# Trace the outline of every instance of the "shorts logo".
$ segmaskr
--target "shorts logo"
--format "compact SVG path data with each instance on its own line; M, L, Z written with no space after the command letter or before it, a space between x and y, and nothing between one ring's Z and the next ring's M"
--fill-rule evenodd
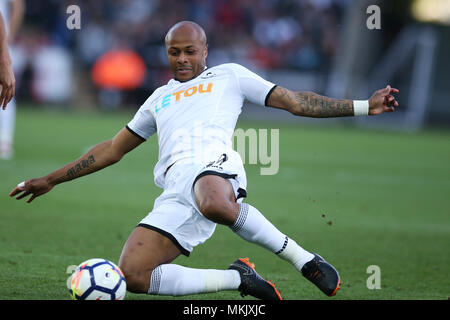
M228 156L226 154L222 154L219 158L218 160L210 162L209 164L204 167L207 168L211 168L209 167L217 168L223 170L223 167L222 169L221 165L228 160Z
M172 96L175 96L175 102L179 102L182 98L183 97L187 98L197 94L197 93L201 94L208 93L212 92L213 83L208 83L205 89L204 83L197 85L189 88L185 90L181 90L165 96L163 98L160 106L156 105L155 108L155 113L157 113L161 110L169 106L170 106Z

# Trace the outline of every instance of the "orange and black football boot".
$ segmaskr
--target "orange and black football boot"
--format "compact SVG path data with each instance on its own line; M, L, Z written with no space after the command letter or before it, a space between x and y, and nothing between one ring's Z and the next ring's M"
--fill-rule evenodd
M303 276L305 277L319 288L324 293L329 296L334 296L338 290L340 286L341 281L338 273L336 269L330 264L317 254L313 253L315 257L304 265L301 270Z
M228 269L238 270L241 278L241 283L238 289L240 292L242 297L249 295L262 300L282 300L281 294L275 287L273 283L262 278L255 270L254 264L249 261L249 258L242 258L237 260L230 265Z

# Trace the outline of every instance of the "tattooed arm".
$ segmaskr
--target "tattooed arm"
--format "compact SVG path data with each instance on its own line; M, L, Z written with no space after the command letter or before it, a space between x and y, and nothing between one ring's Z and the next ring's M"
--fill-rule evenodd
M297 116L313 117L317 118L354 116L353 100L344 99L340 100L322 96L312 92L294 92L277 85L270 95L267 101L268 106L281 109L286 110ZM369 114L373 115L385 112L390 112L395 111L393 107L399 105L391 93L398 93L397 89L387 86L386 88L376 91L369 100Z
M100 170L117 162L127 153L135 148L144 141L137 137L124 128L112 139L100 143L93 147L86 153L77 160L62 167L43 177L25 181L24 186L18 186L11 191L10 196L18 195L16 199L21 199L32 193L32 195L27 202L31 202L35 198L50 191L55 185L87 175Z

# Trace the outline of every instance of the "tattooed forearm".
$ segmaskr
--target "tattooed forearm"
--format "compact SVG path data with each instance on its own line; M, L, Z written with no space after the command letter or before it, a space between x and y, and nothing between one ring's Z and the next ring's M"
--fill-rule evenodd
M354 115L353 108L353 100L339 100L319 95L312 92L293 92L278 85L269 97L268 104L269 106L282 109L287 110L296 115L301 116L322 118L327 117L333 117L352 116Z
M353 116L353 102L350 100L342 100L334 99L323 96L310 92L295 92L294 95L297 106L297 114L306 116L315 117L330 117Z
M93 173L115 163L120 160L116 153L111 146L112 144L112 140L108 140L98 144L93 147L85 154L76 160L52 172L45 177L50 185L55 185L81 177Z
M93 155L89 155L87 159L83 159L76 164L72 167L67 170L66 175L67 178L72 179L76 177L77 177L78 173L90 167L96 161Z

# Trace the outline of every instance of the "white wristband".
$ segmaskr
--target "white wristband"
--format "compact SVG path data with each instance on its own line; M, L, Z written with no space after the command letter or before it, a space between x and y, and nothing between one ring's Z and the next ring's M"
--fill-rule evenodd
M367 100L354 100L353 102L354 116L367 116L369 113L369 101Z

